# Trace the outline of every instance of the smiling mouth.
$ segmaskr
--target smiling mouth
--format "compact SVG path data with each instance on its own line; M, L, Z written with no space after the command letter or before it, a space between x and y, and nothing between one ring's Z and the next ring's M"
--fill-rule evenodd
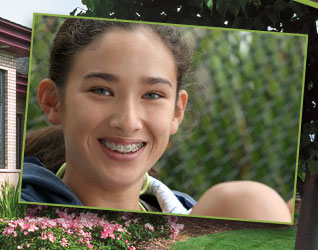
M144 142L139 143L123 144L116 143L101 139L98 141L109 149L116 152L123 154L131 154L136 152L146 145L146 143Z

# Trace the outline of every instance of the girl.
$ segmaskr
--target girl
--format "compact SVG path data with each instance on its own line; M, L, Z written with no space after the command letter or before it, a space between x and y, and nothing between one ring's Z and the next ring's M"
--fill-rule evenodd
M25 201L110 208L115 209L159 211L173 213L287 222L291 222L291 216L287 206L283 200L274 190L260 183L246 181L230 182L217 185L208 190L197 203L191 197L179 192L173 192L162 183L147 174L165 151L170 135L176 134L183 118L189 95L183 88L184 79L190 68L192 57L192 51L174 27L169 26L83 19L73 18L64 22L55 38L51 52L49 77L41 81L38 91L38 100L50 123L59 127L43 131L30 137L26 143L26 155L37 156L36 149L46 133L56 133L63 136L65 147L65 162L59 169L56 174L46 168L35 158L26 158L23 168L22 191L21 199Z

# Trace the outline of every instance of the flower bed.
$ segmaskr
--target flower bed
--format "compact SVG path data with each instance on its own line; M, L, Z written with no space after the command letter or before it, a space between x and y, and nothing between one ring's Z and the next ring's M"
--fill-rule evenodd
M166 238L170 237L175 238L179 231L183 228L183 224L177 224L177 217L173 216L168 216L117 212L96 210L96 213L91 210L68 208L58 208L42 206L34 206L28 208L28 213L24 218L12 219L0 219L0 243L1 249L87 249L134 249L148 240L155 238Z

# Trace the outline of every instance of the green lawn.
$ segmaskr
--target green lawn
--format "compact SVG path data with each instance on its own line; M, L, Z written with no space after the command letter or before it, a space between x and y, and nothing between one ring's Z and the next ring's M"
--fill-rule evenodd
M194 238L192 238L184 242L179 242L175 243L172 247L173 250L196 249L208 249L227 250L231 249L244 250L248 249L267 250L276 249L274 250L290 249L294 249L295 240L296 234L296 228L280 229L279 231L278 229L273 230L269 229L254 229L238 230L219 233L212 234Z

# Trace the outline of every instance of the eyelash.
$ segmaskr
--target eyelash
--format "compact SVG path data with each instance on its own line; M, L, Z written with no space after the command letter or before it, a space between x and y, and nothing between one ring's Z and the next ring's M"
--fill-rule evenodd
M89 91L99 95L106 96L111 96L112 94L113 93L109 90L105 88L96 88L92 89ZM105 92L107 92L110 94L105 94Z
M89 91L98 95L105 96L111 96L113 95L111 91L106 88L94 88ZM153 92L149 92L151 93L148 93L144 95L143 96L144 99L156 100L157 99L163 98L163 95ZM107 92L108 94L104 93Z
M143 96L144 99L149 99L154 100L158 99L163 98L163 95L157 93L151 92L152 93L148 93ZM148 97L151 95L156 95L156 98L152 98Z

